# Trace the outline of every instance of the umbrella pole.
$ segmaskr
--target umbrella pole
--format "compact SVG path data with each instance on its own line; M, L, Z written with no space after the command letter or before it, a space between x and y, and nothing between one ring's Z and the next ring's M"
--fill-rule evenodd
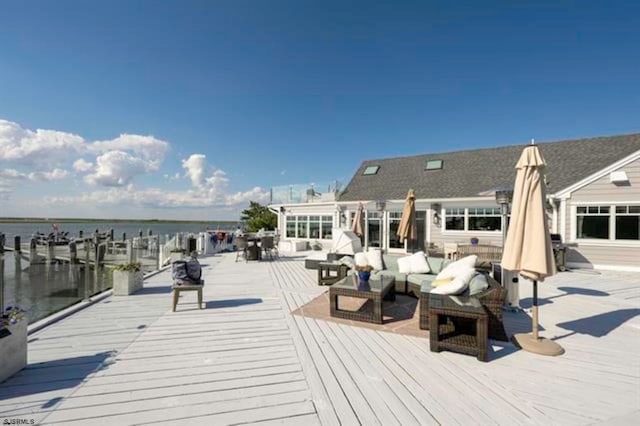
M538 327L538 302L537 281L533 280L533 285L532 322L532 334L522 333L514 334L512 339L515 344L524 350L535 354L550 356L557 356L563 354L564 350L559 344L552 340L539 336Z
M533 280L533 292L532 315L532 336L533 340L539 340L538 327L538 285L537 280Z

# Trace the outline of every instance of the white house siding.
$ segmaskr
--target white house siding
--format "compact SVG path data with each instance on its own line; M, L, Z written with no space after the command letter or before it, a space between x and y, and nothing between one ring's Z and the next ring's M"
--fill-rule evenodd
M610 182L610 173L571 193L570 198L566 200L566 224L563 237L571 247L568 252L568 261L575 266L592 267L599 269L627 269L640 270L640 242L600 241L581 242L575 238L576 228L575 210L577 205L601 205L630 204L640 204L640 158L616 170L626 172L629 179L629 185L618 186Z

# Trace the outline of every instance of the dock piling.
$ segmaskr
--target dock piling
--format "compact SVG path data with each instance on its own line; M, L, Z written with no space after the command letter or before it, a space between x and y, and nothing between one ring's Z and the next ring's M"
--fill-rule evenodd
M21 251L21 237L19 236L15 236L14 239L14 251L18 253L22 252Z
M85 249L85 259L84 282L84 301L89 300L90 296L89 288L90 276L90 258L91 240L87 239L84 243Z
M32 265L36 263L38 258L36 240L33 236L30 241L30 245L29 260L30 264Z

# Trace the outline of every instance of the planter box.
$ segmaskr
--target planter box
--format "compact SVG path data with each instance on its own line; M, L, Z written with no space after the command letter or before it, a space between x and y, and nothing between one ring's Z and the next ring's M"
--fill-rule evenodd
M127 296L143 288L143 271L133 272L113 270L113 294L116 296Z
M0 383L9 378L24 368L27 363L27 321L25 317L22 321L8 327L9 331L13 334L0 339Z

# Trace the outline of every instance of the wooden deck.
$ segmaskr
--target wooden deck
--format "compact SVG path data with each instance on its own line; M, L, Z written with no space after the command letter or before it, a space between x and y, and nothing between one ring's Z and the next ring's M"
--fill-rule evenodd
M284 257L280 261L257 263L234 262L235 254L204 258L206 309L196 310L196 292L182 296L176 313L172 314L169 271L150 278L141 292L131 297L110 297L29 337L29 367L0 386L0 419L32 419L39 424L225 424L462 424L632 424L640 414L640 280L638 274L607 274L564 273L541 285L541 319L545 337L557 336L567 351L563 357L545 358L519 351L509 344L493 345L489 363L479 363L475 358L446 352L430 353L428 339L394 334L291 315L289 313L327 289L315 286L316 272L304 270L302 258ZM530 324L523 314L507 314L506 320L509 331L526 329ZM525 307L529 300L525 283L521 294Z

